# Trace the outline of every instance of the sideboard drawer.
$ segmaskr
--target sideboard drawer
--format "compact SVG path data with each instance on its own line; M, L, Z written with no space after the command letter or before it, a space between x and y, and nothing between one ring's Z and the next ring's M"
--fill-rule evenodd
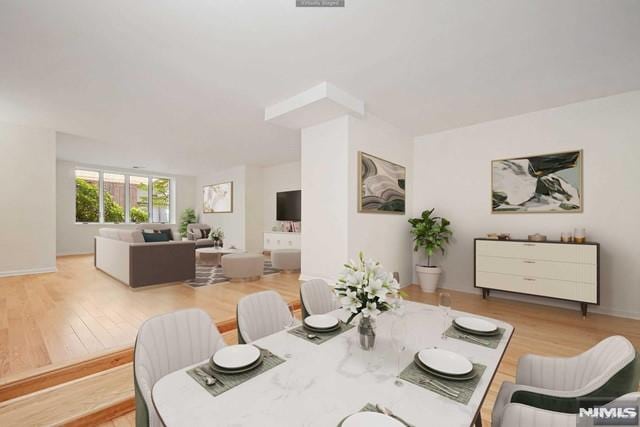
M533 281L523 280L522 277L497 273L485 272L476 272L476 286L499 290L503 290L522 293L533 293Z
M540 278L581 282L596 284L597 280L597 270L596 265L540 260L486 256L477 256L476 261L476 271L500 273Z
M476 241L476 255L510 258L517 258L535 260L542 260L588 264L596 265L597 257L597 250L595 246L591 245L563 244L532 242L488 241Z

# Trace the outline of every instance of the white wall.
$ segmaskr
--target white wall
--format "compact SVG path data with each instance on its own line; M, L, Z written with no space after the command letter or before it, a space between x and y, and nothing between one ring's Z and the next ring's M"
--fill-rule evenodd
M414 214L435 206L437 213L451 220L455 238L454 243L449 246L447 256L439 262L445 268L444 287L473 292L473 238L484 236L489 232L509 232L518 237L538 232L557 240L561 231L570 231L577 227L586 227L589 240L598 241L601 245L601 311L627 316L640 316L640 157L640 91L636 91L454 130L420 137L415 140L415 180ZM584 149L584 212L556 214L490 214L490 161L496 159L571 150ZM553 300L535 298L536 302L553 304Z
M407 221L412 211L413 186L411 177L413 165L413 138L391 125L368 113L364 119L350 117L349 140L348 221L348 254L354 259L359 251L364 251L365 255L381 262L387 271L400 273L400 281L403 286L412 283L413 263L410 253L411 247L410 226ZM403 166L407 167L406 215L358 213L358 151L362 151Z
M0 200L2 204L0 211L0 276L55 271L56 267L56 195L55 178L56 174L55 147L55 131L0 123Z
M254 166L246 166L246 180L245 205L246 209L245 214L245 248L250 252L259 253L263 251L264 242L263 235L263 221L264 217L263 208L264 192L263 177L264 173L263 168Z
M336 279L341 267L348 258L347 232L348 216L348 147L349 117L343 116L328 122L302 129L301 146L302 232L301 252L302 256L302 276Z
M176 224L173 228L174 235L178 237L179 217L185 208L196 208L195 201L195 177L187 176L175 176L157 172L144 171L132 169L122 169L97 165L89 165L58 159L56 175L57 197L56 207L57 211L56 221L57 235L56 251L57 255L92 253L94 249L93 237L97 235L99 229L103 227L128 228L135 228L134 224L78 224L75 220L75 168L86 168L140 175L155 175L171 178L175 192L171 212L172 224Z
M239 166L225 170L201 175L196 178L196 212L199 222L208 224L213 227L221 227L225 233L225 237L224 241L225 245L234 245L241 248L245 248L245 207L246 166ZM202 213L203 203L203 187L207 185L223 183L229 181L233 182L233 212L229 213Z
M272 231L272 227L279 224L276 218L276 193L284 191L292 191L301 189L301 162L291 162L264 168L263 173L263 223L264 231Z

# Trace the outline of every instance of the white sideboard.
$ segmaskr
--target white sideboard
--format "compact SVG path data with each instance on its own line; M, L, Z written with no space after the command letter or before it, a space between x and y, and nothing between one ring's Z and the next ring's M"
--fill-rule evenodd
M301 249L301 233L285 232L264 232L264 250L269 251L277 249Z
M513 240L505 241L486 239L475 239L475 287L483 288L483 297L489 296L489 290L496 290L520 293L580 302L583 315L587 313L587 304L599 304L599 244L595 243L580 244L553 242L534 242L523 240Z

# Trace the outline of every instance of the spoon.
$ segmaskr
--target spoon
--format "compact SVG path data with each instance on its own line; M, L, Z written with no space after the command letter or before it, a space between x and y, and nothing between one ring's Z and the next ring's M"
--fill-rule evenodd
M315 339L320 338L317 335L313 334L307 334L307 338L310 339Z
M208 386L212 386L216 384L217 380L213 377L204 372L201 368L199 368L194 371L200 376L200 377L204 379L206 385Z

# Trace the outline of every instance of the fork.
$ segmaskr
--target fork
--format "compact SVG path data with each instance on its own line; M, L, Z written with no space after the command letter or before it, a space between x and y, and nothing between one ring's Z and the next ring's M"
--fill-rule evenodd
M485 346L489 346L489 342L484 340L482 340L472 336L464 334L461 334L460 337L480 344Z
M426 384L431 385L435 387L441 391L454 397L459 397L460 392L431 379L422 379L418 381L422 384Z

